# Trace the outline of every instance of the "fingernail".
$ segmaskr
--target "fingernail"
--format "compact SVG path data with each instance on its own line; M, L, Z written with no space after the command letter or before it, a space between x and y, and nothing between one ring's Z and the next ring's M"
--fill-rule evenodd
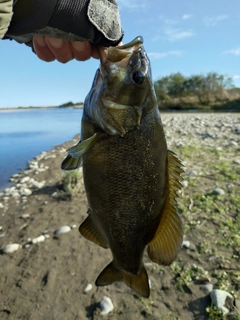
M40 47L46 47L46 43L44 37L42 36L35 36L34 39Z
M54 38L50 38L48 39L50 43L53 47L59 49L57 48L61 48L63 44L63 40L62 39Z
M84 50L86 46L85 42L84 42L74 41L76 42L72 42L72 44L73 48L77 51L84 51Z

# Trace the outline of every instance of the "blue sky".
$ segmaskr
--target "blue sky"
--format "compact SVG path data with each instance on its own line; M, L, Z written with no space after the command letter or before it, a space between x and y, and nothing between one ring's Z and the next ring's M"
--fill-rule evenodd
M144 45L152 64L153 80L172 73L180 72L184 75L203 74L214 71L233 78L234 84L240 88L240 0L127 0L118 0L122 24L125 33L124 44L139 35L144 37ZM92 59L85 62L72 61L66 64L55 62L47 63L40 60L32 53L30 48L8 40L1 40L0 45L1 76L0 81L0 107L37 106L55 106L69 101L78 102L83 101L89 90L96 70L99 64L97 60Z

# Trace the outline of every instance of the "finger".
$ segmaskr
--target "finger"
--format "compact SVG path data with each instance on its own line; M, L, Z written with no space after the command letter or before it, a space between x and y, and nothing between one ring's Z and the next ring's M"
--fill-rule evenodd
M44 61L49 62L56 60L54 56L48 47L46 43L45 38L44 36L34 36L33 39L33 46L36 53L38 57L39 58Z
M93 44L92 47L92 57L96 59L100 59L100 54L99 53L98 46Z
M71 48L74 58L79 61L85 61L89 59L91 57L92 53L92 47L90 43L85 41L86 42L82 42L76 41L70 43Z
M61 39L49 37L50 36L46 36L45 39L47 45L51 52L58 61L62 63L65 63L73 59L73 56L69 42L69 41Z

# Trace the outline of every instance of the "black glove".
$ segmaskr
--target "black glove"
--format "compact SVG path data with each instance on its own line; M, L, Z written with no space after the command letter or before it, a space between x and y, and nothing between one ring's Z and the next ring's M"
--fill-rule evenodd
M14 14L7 32L4 39L13 39L19 42L32 46L32 37L35 35L46 35L71 41L89 41L93 43L105 46L113 46L118 44L121 40L123 36L118 9L115 0L17 0L13 10Z

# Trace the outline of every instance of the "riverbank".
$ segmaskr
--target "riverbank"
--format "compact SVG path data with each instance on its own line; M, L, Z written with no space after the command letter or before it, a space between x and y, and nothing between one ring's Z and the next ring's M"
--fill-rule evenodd
M240 261L239 239L240 221L239 209L240 205L240 114L203 114L163 113L162 118L169 148L183 160L186 172L184 186L178 206L184 225L184 245L177 258L170 267L162 267L152 263L145 254L144 260L152 285L150 299L142 299L120 282L107 287L96 288L94 282L99 273L111 259L110 251L102 249L83 238L78 231L78 226L86 218L87 204L83 187L72 199L63 189L63 172L59 167L66 154L65 150L77 142L76 139L58 146L48 152L44 152L29 163L28 169L13 177L14 187L0 195L0 214L1 218L0 249L13 242L20 245L14 253L1 253L0 258L1 275L0 280L0 319L31 319L35 320L50 319L102 319L99 302L106 296L112 299L114 309L105 319L123 320L158 319L207 319L215 312L217 320L219 315L211 305L210 295L213 289L220 289L231 294L227 306L230 313L228 319L233 319L240 311L239 293L240 283L239 265ZM64 226L68 226L66 233L56 235L56 230ZM84 292L88 284L93 285L91 290Z

